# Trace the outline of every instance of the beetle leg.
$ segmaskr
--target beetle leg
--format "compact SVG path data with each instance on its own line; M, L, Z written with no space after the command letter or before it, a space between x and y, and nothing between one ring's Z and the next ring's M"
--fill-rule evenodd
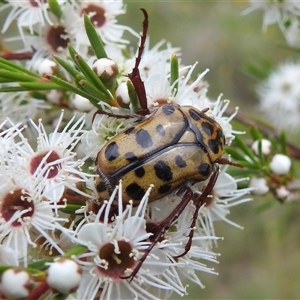
M193 215L190 232L188 236L188 241L186 245L185 244L185 248L184 252L179 255L172 257L175 259L177 259L183 256L188 253L192 245L192 241L194 233L194 228L196 224L197 219L199 210L203 204L205 204L208 195L211 193L216 182L219 174L219 165L215 164L213 172L207 185L203 191L201 195L197 195L196 198L193 198L196 207Z
M140 116L134 115L124 115L111 113L103 110L97 110L94 114L92 118L92 123L94 122L95 116L99 114L101 115L105 115L109 117L112 117L120 119L121 118L125 119L136 118L140 118Z
M179 255L174 257L175 259L184 256L190 250L194 233L194 229L197 219L199 210L202 205L205 204L207 197L211 192L217 180L219 172L219 165L215 164L213 172L207 185L203 191L201 195L197 195L197 198L190 188L186 188L183 193L182 199L175 209L171 212L169 216L162 221L157 227L156 230L157 232L153 238L152 238L150 246L147 248L132 272L129 276L121 277L123 279L130 279L130 283L131 282L141 267L143 263L146 259L150 252L153 248L159 241L164 234L166 230L168 230L171 225L181 214L192 198L195 202L196 208L192 220L191 228L190 232L188 236L188 241L186 245L183 253Z
M146 249L143 255L135 267L133 271L129 276L121 277L123 279L130 279L130 283L131 282L139 270L150 252L153 248L159 241L161 237L170 226L179 216L183 211L192 198L193 197L193 193L191 189L187 188L184 192L182 199L175 209L171 212L169 216L163 220L160 224L158 224L156 229L157 233L152 237L150 246Z

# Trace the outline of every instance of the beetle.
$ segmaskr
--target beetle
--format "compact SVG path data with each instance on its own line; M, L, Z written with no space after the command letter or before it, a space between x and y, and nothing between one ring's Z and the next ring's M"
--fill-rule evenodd
M96 181L96 188L100 199L108 199L116 185L122 180L123 191L122 189L123 202L128 203L130 199L136 207L144 195L151 182L154 186L147 202L152 202L165 196L176 190L189 184L205 180L211 175L214 163L220 159L224 153L225 138L221 126L213 119L207 116L204 111L200 111L192 106L180 106L172 104L164 104L156 109L150 116L123 131L109 141L99 152L97 156L97 172L99 176Z
M139 118L133 125L111 139L98 153L96 160L96 171L98 175L95 184L98 195L97 204L102 205L111 195L116 186L122 178L122 200L125 204L132 200L133 206L138 206L141 200L150 184L155 184L148 198L148 202L152 202L172 193L177 194L182 199L166 218L157 224L147 224L147 230L152 232L151 243L137 263L132 273L128 276L123 278L132 280L142 265L151 250L182 212L191 200L195 203L195 209L192 219L187 243L184 252L174 258L183 257L190 249L200 206L205 204L217 180L219 171L219 164L227 164L242 167L223 158L225 143L225 137L221 126L212 118L206 114L208 109L200 110L191 106L180 106L169 102L156 107L148 108L145 87L139 72L139 66L147 34L148 24L148 16L146 11L142 9L144 14L143 31L134 68L128 76L134 87L140 103ZM191 188L191 184L208 180L201 193L194 193ZM134 116L124 116L111 114L104 111L95 112L113 117L122 118L130 118Z

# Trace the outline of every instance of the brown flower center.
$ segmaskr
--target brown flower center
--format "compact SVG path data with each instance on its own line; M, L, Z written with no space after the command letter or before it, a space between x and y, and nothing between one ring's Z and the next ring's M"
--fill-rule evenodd
M58 159L59 161L60 157L55 151L49 150L51 151L50 155L49 152L44 152L39 154L32 158L31 162L30 163L30 173L33 174L36 172L37 168L41 169L40 170L44 169L43 176L48 178L49 179L54 178L58 173L61 168L61 163L55 163ZM49 165L48 166L45 171L45 165ZM46 155L47 157L48 158L44 159Z
M21 215L21 217L23 221L25 218L32 217L32 216L34 212L34 205L27 195L26 191L22 189L17 189L13 191L8 193L4 196L4 197L1 202L1 207L0 212L2 217L5 221L9 221L13 216L16 212L20 211L29 210ZM21 221L20 219L13 221L12 226L16 227L21 226Z
M62 51L64 49L66 49L69 42L69 38L67 33L65 27L61 25L56 25L58 26L51 26L48 31L46 35L46 39L48 44L54 52L58 53Z
M47 3L47 0L29 0L29 4L30 3L32 7L38 7L39 6L39 2L42 3Z
M124 241L117 241L118 247L117 249L111 242L107 244L100 248L99 257L103 260L105 260L107 264L107 268L98 268L99 272L104 275L111 278L118 279L124 275L125 270L129 268L133 268L135 264L134 256L132 254L132 246L128 242Z
M85 8L83 9L82 13L86 13L90 18L93 24L98 27L100 28L101 27L105 24L106 20L105 14L105 10L101 7L94 4L90 4Z

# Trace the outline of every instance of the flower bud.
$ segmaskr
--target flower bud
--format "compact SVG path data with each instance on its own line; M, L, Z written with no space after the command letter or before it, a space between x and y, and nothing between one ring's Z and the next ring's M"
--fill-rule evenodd
M45 58L41 59L39 59L34 63L33 68L38 74L44 76L42 75L48 74L53 75L56 71L57 67L56 63L52 60Z
M266 155L270 154L271 150L271 142L269 140L265 139L260 139L262 140L256 140L252 145L252 147L251 147L255 154L258 155L259 153L259 142L261 142L261 146L262 154Z
M276 197L281 200L282 200L286 199L289 195L290 193L285 186L282 186L276 189Z
M288 156L281 154L276 154L272 159L269 166L272 172L278 175L283 175L287 174L290 170L291 166L291 160Z
M73 98L71 100L72 104L76 110L80 111L81 112L86 112L91 111L94 107L92 103L87 99L86 98L81 96L77 94L75 94Z
M100 59L99 59L94 62L92 67L94 71L100 78L103 82L110 85L117 76L119 72L117 66L113 60L106 58L102 58Z
M17 269L9 269L5 271L2 275L1 279L0 288L1 294L3 294L6 298L11 299L22 299L28 297L33 286L31 282L30 277L27 271L20 269L15 268Z
M48 91L46 95L46 97L47 101L51 103L51 104L58 105L61 103L63 96L63 95L62 91L54 89L49 91Z
M82 275L82 271L78 264L72 260L64 258L61 258L50 265L47 275L47 282L50 287L56 291L63 294L68 294L76 291L79 285Z
M127 85L124 81L123 83L119 84L118 88L116 90L116 98L118 102L121 107L128 106L130 102L130 99Z
M256 195L263 195L269 192L269 187L265 178L260 178L254 177L250 179L249 187L253 188L253 190L251 192Z

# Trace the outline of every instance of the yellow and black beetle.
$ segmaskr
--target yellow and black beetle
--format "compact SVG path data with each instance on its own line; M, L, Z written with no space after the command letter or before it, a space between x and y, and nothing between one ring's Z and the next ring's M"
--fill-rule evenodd
M185 250L179 255L175 259L185 255L191 247L194 230L200 207L206 203L207 199L213 188L218 177L219 169L219 164L227 164L239 166L222 157L224 153L225 139L221 126L212 118L206 115L207 109L201 111L191 106L181 106L169 103L165 103L157 107L148 108L145 87L141 79L138 67L141 59L148 27L148 17L146 11L142 9L144 14L143 31L140 45L134 68L128 76L134 87L140 103L139 114L143 116L131 126L111 139L98 153L96 161L96 168L98 176L95 183L99 198L95 201L95 205L102 205L105 200L109 199L116 185L122 180L122 200L126 205L132 199L133 206L137 206L151 183L154 185L147 201L152 202L172 193L176 193L182 199L167 217L159 223L146 225L148 231L152 232L151 243L137 263L131 275L123 278L133 279L149 253L157 242L161 239L164 233L179 216L191 200L195 203L195 209L191 223L191 228ZM205 181L209 180L201 193L194 193L189 186L193 183ZM97 113L119 118L130 118L134 116L123 116L111 114L104 111L98 111Z

